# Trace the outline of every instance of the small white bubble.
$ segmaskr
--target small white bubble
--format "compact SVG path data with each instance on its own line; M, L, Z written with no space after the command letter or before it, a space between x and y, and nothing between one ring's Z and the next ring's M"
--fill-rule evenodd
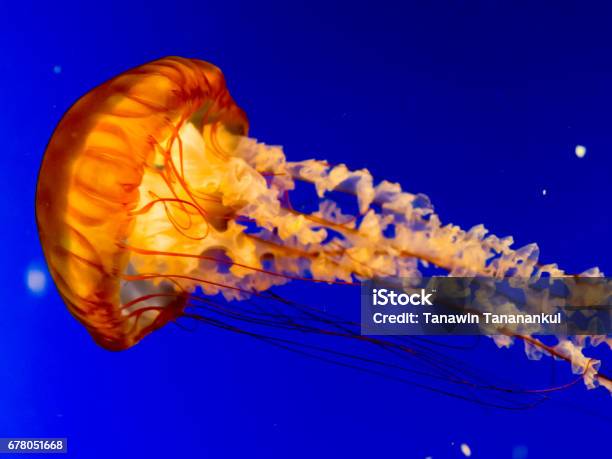
M471 455L471 449L466 443L462 443L460 446L461 452L465 455L463 456L470 457Z
M547 190L545 189L542 190L542 195L545 196L547 195Z
M62 67L59 65L55 65L53 68L53 72L56 74L60 74L62 71Z
M575 153L578 158L583 158L586 154L586 147L582 145L576 145L575 149Z
M46 286L47 278L46 280L46 275L42 270L35 268L31 268L27 271L26 278L26 282L27 286L31 293L38 295L40 295L44 293Z

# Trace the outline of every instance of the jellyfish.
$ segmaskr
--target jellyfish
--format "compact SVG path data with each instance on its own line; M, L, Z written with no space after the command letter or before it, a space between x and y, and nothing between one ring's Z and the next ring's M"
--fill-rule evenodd
M274 287L295 281L354 288L360 281L377 277L419 277L424 266L436 266L451 276L523 277L566 276L556 265L538 263L539 251L535 243L515 250L511 237L498 238L479 224L466 231L453 224L443 224L426 195L405 192L399 184L383 180L377 183L366 169L358 170L321 160L288 161L281 147L268 145L249 137L247 116L232 99L219 68L197 59L167 57L124 72L87 93L68 110L57 126L44 155L37 183L36 212L40 240L51 275L68 309L100 346L113 351L130 348L155 331L182 318L197 319L218 327L250 335L293 350L307 350L325 358L382 364L338 349L299 344L309 333L349 339L410 359L422 359L458 384L464 384L465 379L455 377L445 359L416 345L360 335L353 322L274 295ZM612 392L612 382L599 370L600 362L584 355L587 346L612 345L612 339L606 336L558 337L556 344L547 344L530 335L501 334L491 336L500 347L522 340L528 356L536 358L544 354L567 361L588 387L604 386ZM312 210L298 210L292 204L292 195L301 185L313 188ZM334 196L339 194L354 201L355 211L347 212ZM597 267L580 274L587 277L603 276ZM299 332L297 339L284 335ZM258 327L279 331L260 332ZM212 299L221 296L225 304Z

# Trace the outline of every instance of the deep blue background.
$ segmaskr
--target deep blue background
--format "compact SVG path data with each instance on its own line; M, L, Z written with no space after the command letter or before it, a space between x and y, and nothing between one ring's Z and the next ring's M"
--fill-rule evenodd
M501 5L496 2L383 2L310 2L307 7L286 2L151 2L84 2L80 4L4 2L0 5L0 127L4 164L0 186L2 201L2 313L0 320L0 436L68 436L72 458L118 457L461 457L458 444L469 443L474 457L517 458L565 457L609 454L611 396L603 390L586 391L580 384L533 410L514 412L489 409L292 355L240 336L204 328L190 334L173 328L154 335L130 351L112 354L97 347L65 309L52 285L42 297L30 294L23 279L29 266L44 264L35 229L34 194L37 171L46 143L61 115L80 95L123 70L169 54L210 60L225 72L232 94L250 116L253 137L283 146L291 160L315 156L356 168L368 167L376 177L402 182L407 190L429 194L443 220L467 227L482 222L497 235L514 235L519 245L537 240L545 262L556 262L572 273L597 265L608 272L612 269L610 241L612 68L612 14L607 8L554 3L535 7L526 2ZM554 369L557 383L573 378L566 363L528 362L520 347L501 351L485 339L464 358L467 362L512 375L514 382L532 387L546 386ZM336 294L326 301L344 301L347 308L358 308L358 293L353 300ZM589 149L583 160L573 155L576 143Z

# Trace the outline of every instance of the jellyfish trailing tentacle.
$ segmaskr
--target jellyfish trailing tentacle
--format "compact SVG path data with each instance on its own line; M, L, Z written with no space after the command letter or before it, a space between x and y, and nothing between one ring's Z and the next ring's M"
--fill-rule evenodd
M68 111L59 124L46 150L39 175L36 204L39 233L51 274L70 311L103 347L116 350L129 348L155 330L182 317L195 317L189 308L211 309L211 298L219 293L229 302L247 302L258 296L271 299L271 288L293 281L342 284L347 287L374 277L421 277L421 266L434 265L454 276L520 277L537 280L540 276L567 276L558 266L538 263L539 250L534 243L514 250L512 237L498 238L479 225L467 231L451 224L443 225L426 195L403 192L400 185L384 181L376 184L367 170L353 171L343 164L333 165L321 160L287 161L282 149L249 139L247 117L230 96L220 70L208 63L171 56L130 70L87 93ZM587 345L607 344L612 349L612 339L605 337L559 337L556 346L546 345L533 337L503 334L492 336L500 347L522 339L528 355L535 358L543 353L569 361L588 387L605 386L612 392L612 382L599 371L600 363L583 355ZM356 330L339 320L331 321L301 307L296 314L249 310L221 310L216 304L214 311L240 321L355 338ZM297 186L306 183L314 188L313 209L299 209L291 202ZM334 198L338 194L355 197L355 211L348 212ZM393 344L359 338L363 341L397 351ZM603 276L595 267L580 276ZM209 317L211 325L233 327Z

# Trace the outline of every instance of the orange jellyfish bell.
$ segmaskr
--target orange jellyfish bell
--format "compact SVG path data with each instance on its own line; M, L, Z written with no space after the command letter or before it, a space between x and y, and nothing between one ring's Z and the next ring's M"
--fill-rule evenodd
M40 238L50 271L61 295L72 314L85 325L95 340L105 348L119 350L132 346L144 336L179 314L186 297L176 294L166 306L163 314L156 314L136 325L122 310L126 291L130 286L120 277L126 270L130 256L129 249L125 244L134 228L135 210L141 197L139 187L147 171L158 171L166 167L167 153L181 125L188 121L195 125L207 141L206 148L213 149L216 155L230 155L235 143L235 136L247 135L248 119L229 94L222 73L217 67L199 60L167 57L130 70L93 89L74 104L59 123L47 147L39 174L36 198L36 212Z

